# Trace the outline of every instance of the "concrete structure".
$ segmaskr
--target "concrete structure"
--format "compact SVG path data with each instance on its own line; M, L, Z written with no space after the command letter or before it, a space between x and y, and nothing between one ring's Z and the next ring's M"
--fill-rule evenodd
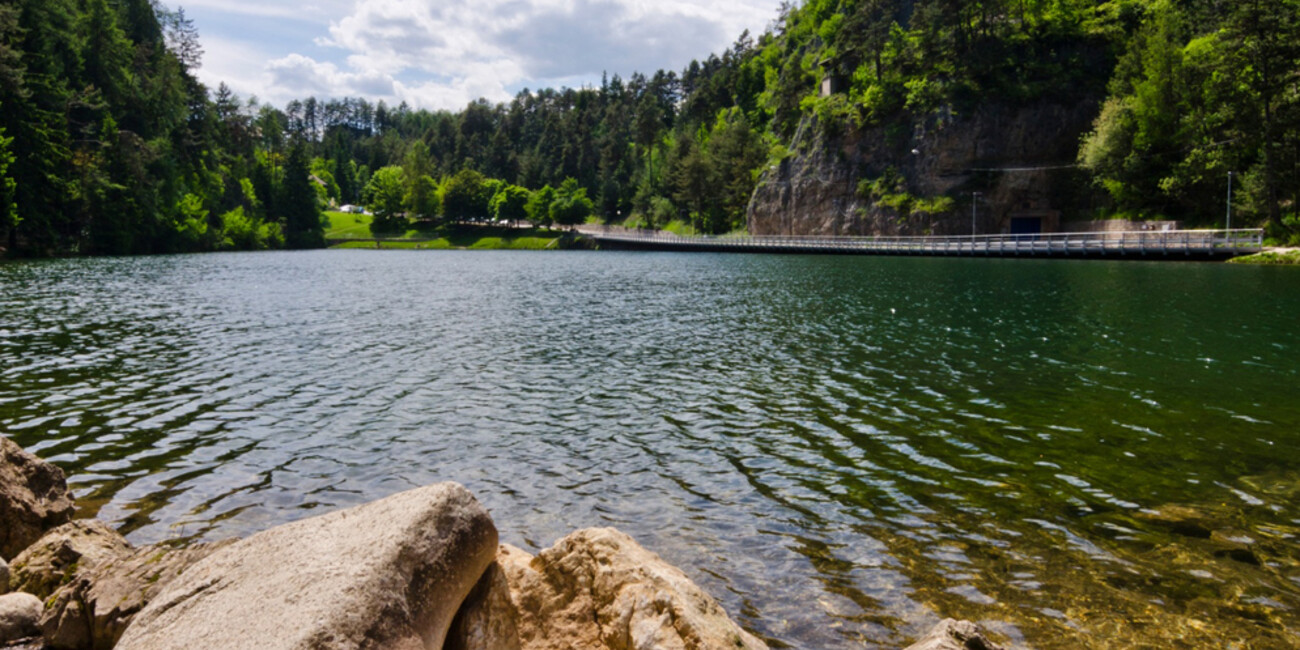
M1225 259L1260 252L1263 247L1263 231L1258 229L1104 232L1004 235L971 235L932 237L882 237L680 236L659 231L642 231L584 226L579 231L604 248L729 252L754 252L812 254L851 254L951 256L1052 257L1189 260Z

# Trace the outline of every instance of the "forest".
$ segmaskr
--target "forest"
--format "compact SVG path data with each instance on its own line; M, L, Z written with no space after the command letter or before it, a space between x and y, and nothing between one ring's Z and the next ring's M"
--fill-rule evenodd
M1097 105L1093 129L1079 138L1079 191L1095 196L1096 218L1181 219L1194 226L1219 223L1228 172L1235 174L1238 223L1266 227L1274 240L1295 241L1300 225L1300 0L816 0L783 5L768 31L676 70L606 76L597 87L524 90L507 103L473 102L458 112L421 110L359 98L305 98L278 107L235 96L224 84L208 89L195 77L204 53L193 21L151 0L10 0L0 5L0 245L13 255L120 254L324 246L322 210L330 206L367 205L376 232L404 230L407 224L494 220L571 224L592 221L661 228L675 221L707 234L744 230L747 205L764 169L796 153L801 128L840 138L874 126L905 133L917 120L952 121L986 101L1029 103L1048 97ZM844 91L822 96L820 82L830 73L845 78Z

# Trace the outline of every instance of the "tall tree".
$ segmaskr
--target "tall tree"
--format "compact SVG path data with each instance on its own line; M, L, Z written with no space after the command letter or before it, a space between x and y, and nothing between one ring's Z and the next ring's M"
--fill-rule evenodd
M1300 142L1300 122L1296 122L1300 100L1300 0L1243 0L1230 4L1226 44L1235 55L1234 60L1247 65L1225 72L1238 74L1249 89L1250 111L1257 122L1255 141L1261 152L1259 175L1263 201L1269 225L1275 229L1282 227L1281 157L1295 149L1290 144Z
M448 219L453 221L478 219L488 216L487 198L484 193L485 176L471 169L464 169L448 180L444 192L443 204L444 214Z
M316 248L324 246L324 230L317 192L312 185L305 142L297 139L292 146L284 168L284 175L277 207L283 219L286 246L290 248Z
M404 170L397 166L388 166L379 169L372 176L365 189L366 202L374 217L371 227L372 231L379 233L405 232L408 221L404 215L405 200L407 183Z

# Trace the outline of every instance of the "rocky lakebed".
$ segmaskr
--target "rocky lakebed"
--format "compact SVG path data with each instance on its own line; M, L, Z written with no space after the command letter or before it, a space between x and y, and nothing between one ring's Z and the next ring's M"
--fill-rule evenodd
M0 436L0 648L77 650L244 649L544 650L763 649L767 644L735 623L720 605L681 571L615 528L578 530L535 555L498 541L497 530L486 509L459 483L441 483L410 490L366 504L275 527L243 539L181 545L134 546L103 521L73 518L75 506L62 471ZM910 650L997 649L974 623L948 619L911 646Z

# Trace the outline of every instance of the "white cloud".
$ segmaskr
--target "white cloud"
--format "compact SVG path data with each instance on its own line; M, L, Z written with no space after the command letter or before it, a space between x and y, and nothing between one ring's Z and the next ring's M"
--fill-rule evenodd
M758 33L775 15L778 0L665 0L357 0L349 5L342 0L318 0L323 12L331 14L327 34L257 67L262 88L252 92L254 74L218 64L218 72L242 75L237 88L280 103L287 97L360 95L374 100L406 101L417 107L457 109L480 97L495 101L508 100L521 85L533 88L597 81L602 72L627 76L636 71L649 74L659 69L681 70L692 58L703 58L728 46L745 28ZM247 0L238 0L231 6L250 15L275 15L285 7L268 0L265 7ZM209 63L229 50L205 38ZM198 0L200 4L216 6L225 0Z
M235 92L245 97L256 95L262 100L275 102L288 101L289 97L268 92L271 88L264 70L270 56L250 43L205 35L201 40L205 52L202 66L197 71L198 79L214 90L223 82L230 86Z
M322 63L298 54L292 54L286 57L268 62L267 69L271 82L277 90L299 98L316 95L333 96L337 90L346 89L353 95L387 97L394 96L395 81L392 77L379 72L371 71L357 73L340 71L335 64L327 62Z
M315 20L326 24L331 16L346 10L352 3L348 0L323 0L314 3L280 2L273 0L170 0L164 4L172 8L181 7L189 13L194 9L210 10L228 14L264 18L284 18L296 20Z

